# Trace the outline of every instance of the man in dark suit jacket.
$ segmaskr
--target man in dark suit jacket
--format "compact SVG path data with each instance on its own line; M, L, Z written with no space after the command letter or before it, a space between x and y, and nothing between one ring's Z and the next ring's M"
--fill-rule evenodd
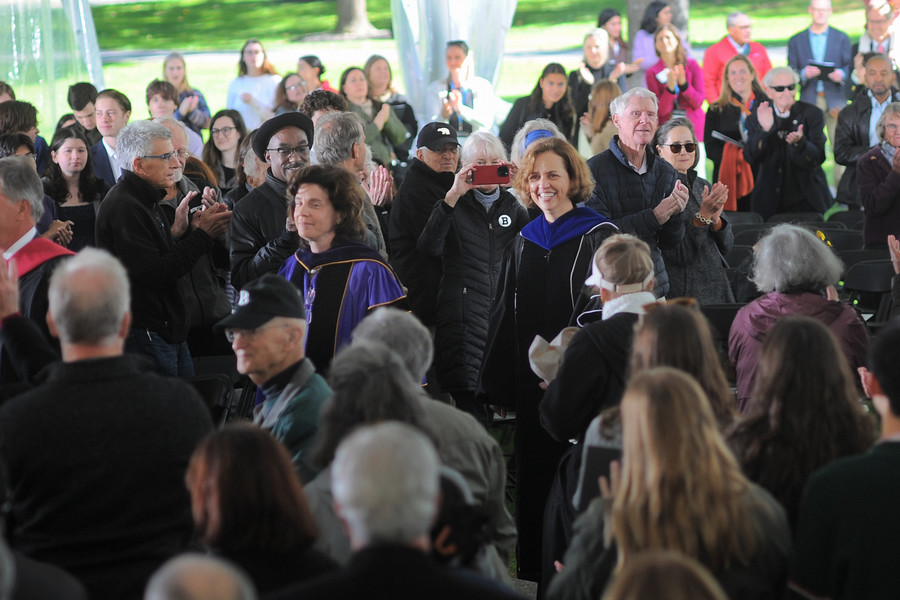
M9 493L7 538L13 548L31 558L61 567L82 580L93 598L139 599L150 574L169 558L187 549L193 530L189 496L184 485L184 473L196 444L213 428L208 411L189 384L151 374L140 358L122 354L131 319L128 277L123 266L105 251L89 248L63 263L54 273L49 290L48 325L60 340L63 360L49 365L43 384L5 403L0 410L0 470Z
M432 444L422 433L405 424L387 422L379 425L361 428L340 444L332 466L332 489L336 510L346 526L354 554L345 570L332 573L273 595L269 600L421 600L495 600L520 598L509 589L475 575L441 567L432 562L427 555L430 544L429 533L439 505L439 460Z
M103 136L100 142L91 147L91 153L95 176L105 181L110 187L114 186L122 170L122 166L116 161L116 143L119 132L127 125L131 112L131 104L129 99L122 93L112 89L108 89L100 92L97 97L96 104L96 128Z
M847 103L845 87L849 82L853 61L849 38L844 32L829 26L828 22L832 11L831 0L810 0L809 10L812 20L810 27L796 34L790 38L788 46L788 64L792 69L800 74L801 86L800 100L815 105L824 112L829 140L834 143L837 114ZM813 66L813 62L819 64L828 63L833 64L833 70L824 69L819 66ZM843 169L836 166L834 171L835 181L839 179Z
M805 488L797 525L790 588L794 598L829 598L835 600L871 600L895 597L900 586L900 572L897 568L897 550L900 543L900 520L896 517L900 502L900 401L900 371L896 368L900 357L900 325L895 323L881 332L869 349L869 370L859 368L866 393L872 400L881 418L882 439L868 454L838 460L817 471L810 479Z

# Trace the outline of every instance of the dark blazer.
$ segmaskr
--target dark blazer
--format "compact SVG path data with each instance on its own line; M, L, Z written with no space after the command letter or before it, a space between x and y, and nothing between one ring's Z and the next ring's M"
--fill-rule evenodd
M90 148L95 176L103 180L111 187L116 184L116 179L106 150L101 139L101 141Z
M757 106L746 120L748 135L744 150L744 157L757 174L752 195L752 210L759 213L766 219L779 212L815 212L824 213L833 202L822 167L825 157L824 114L816 106L800 101L792 106L787 119L775 118L775 123L769 132L762 131L757 118ZM799 145L786 143L785 137L789 132L796 131L803 124L804 137Z
M426 598L430 600L488 600L521 599L516 593L498 583L484 579L471 572L436 565L422 551L397 545L382 545L362 549L354 555L345 570L328 574L314 580L265 597L269 600L420 600Z
M828 109L840 108L846 104L846 95L843 87L848 84L853 63L849 38L843 31L829 26L828 30L824 60L833 63L844 72L843 82L839 84L828 80L824 81L824 88ZM790 38L788 46L788 60L789 66L800 74L801 80L801 87L800 100L816 105L816 80L808 81L803 74L803 70L813 58L810 42L810 33L808 28Z

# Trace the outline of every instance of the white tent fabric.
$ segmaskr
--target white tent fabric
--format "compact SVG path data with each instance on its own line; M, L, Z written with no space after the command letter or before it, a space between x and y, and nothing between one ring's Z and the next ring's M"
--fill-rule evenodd
M431 81L446 77L445 46L448 40L465 40L474 56L475 74L487 80L497 87L506 36L511 26L518 0L494 0L487 2L480 0L391 0L393 32L404 74L406 94L417 115L424 115L426 88Z
M78 81L90 81L100 90L104 85L100 52L88 0L4 0L0 5L0 22L5 24L0 30L0 78L11 85L19 97L32 103L38 108L45 129L51 129L55 124L47 121L69 111L66 99L68 85Z

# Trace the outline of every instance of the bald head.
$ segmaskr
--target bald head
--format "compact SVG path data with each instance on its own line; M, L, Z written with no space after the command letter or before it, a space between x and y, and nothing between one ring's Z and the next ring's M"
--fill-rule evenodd
M174 558L162 566L150 579L143 600L257 600L257 594L247 577L239 570L224 561L207 556L190 554Z
M50 328L59 338L64 347L70 345L108 346L120 343L127 332L127 327L122 328L129 318L130 300L130 290L126 271L118 260L105 251L87 247L74 257L65 261L54 271L48 291Z

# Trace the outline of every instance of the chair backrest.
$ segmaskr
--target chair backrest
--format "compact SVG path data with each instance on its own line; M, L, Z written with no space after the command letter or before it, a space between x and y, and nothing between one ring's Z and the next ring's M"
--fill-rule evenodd
M722 214L729 223L734 224L760 224L764 222L763 217L758 213L750 211L724 211Z
M862 229L864 221L864 213L861 211L839 211L831 214L828 218L829 223L836 222L843 223L849 229Z
M745 303L728 303L726 304L713 304L701 305L700 309L711 325L712 333L717 344L724 342L726 349L731 326L739 309L746 305Z
M233 384L231 379L227 374L219 373L197 375L182 378L183 380L191 384L200 395L209 411L214 424L218 427L224 425L231 405L233 394Z
M734 246L748 246L752 248L759 240L771 227L752 227L746 226L743 228L735 228L734 233Z
M835 252L842 256L844 252L851 251L859 251L863 250L864 244L862 230L840 229L835 230L823 230L831 244Z
M792 212L790 213L778 213L771 216L767 221L771 223L789 223L804 224L810 222L815 222L824 221L824 217L821 213L813 212Z
M891 307L891 284L895 273L890 259L884 260L865 261L859 262L848 268L844 281L843 292L848 302L863 313L871 315L871 321L880 322L887 320Z

